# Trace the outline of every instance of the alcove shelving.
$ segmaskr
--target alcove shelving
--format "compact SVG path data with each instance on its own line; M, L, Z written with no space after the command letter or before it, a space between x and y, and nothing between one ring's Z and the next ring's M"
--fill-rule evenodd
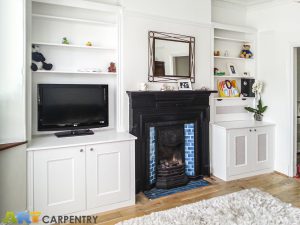
M118 129L120 114L118 105L120 94L120 80L119 76L120 72L120 21L121 9L119 6L109 5L95 2L64 0L32 0L30 6L28 31L29 31L27 47L30 53L32 50L32 45L38 46L38 51L43 54L46 60L45 62L53 64L53 68L49 70L40 69L36 71L32 71L28 67L28 89L29 93L28 102L31 106L28 110L28 125L29 129L27 132L29 137L41 134L37 130L37 85L41 83L72 84L109 84L109 127L104 129ZM108 69L112 61L116 64L116 72L109 72ZM64 36L70 42L67 44L63 43ZM31 65L31 60L29 60L27 65Z
M239 91L241 91L241 79L244 78L255 79L256 75L256 31L255 29L223 24L218 23L214 23L213 33L212 57L213 64L212 69L212 87L217 90L218 88L218 82L226 80L236 80ZM252 106L254 102L254 98L241 96L237 97L221 97L219 93L217 93L212 96L212 122L236 120L250 119L251 115L244 110L244 106ZM242 49L245 44L251 45L251 51L253 54L253 58L241 58L240 55ZM233 65L237 74L233 75L229 72L228 65ZM215 75L214 71L216 67L219 72L224 72L224 75ZM220 51L220 55L217 56L213 53ZM247 72L247 76L243 75Z

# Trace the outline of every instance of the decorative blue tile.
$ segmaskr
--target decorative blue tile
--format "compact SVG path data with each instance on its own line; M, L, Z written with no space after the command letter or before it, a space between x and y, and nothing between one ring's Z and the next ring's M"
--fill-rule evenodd
M194 123L189 123L191 124L185 124L184 126L185 144L185 158L186 170L186 174L189 176L193 176L195 175L194 164L194 153L195 149L194 144L195 140L194 135L194 127L195 127Z
M156 136L155 127L150 127L149 134L149 143L150 157L149 161L150 165L149 182L150 184L154 184L156 181Z

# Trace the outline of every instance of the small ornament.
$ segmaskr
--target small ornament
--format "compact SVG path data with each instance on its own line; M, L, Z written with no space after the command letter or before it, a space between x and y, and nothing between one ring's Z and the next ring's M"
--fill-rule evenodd
M249 59L253 57L253 54L250 49L251 49L251 45L250 44L246 44L242 46L244 47L243 48L240 55L240 58L244 58Z
M69 40L65 37L63 37L62 42L62 44L66 44L69 45L70 44Z
M140 83L140 91L147 91L148 90L148 86L147 83Z
M225 57L229 57L229 51L227 49L224 54Z
M109 67L108 68L108 72L116 72L116 66L114 62L111 62Z
M214 51L214 56L220 56L221 55L220 51Z
M88 41L88 43L87 41L85 45L88 46L92 46L92 42Z

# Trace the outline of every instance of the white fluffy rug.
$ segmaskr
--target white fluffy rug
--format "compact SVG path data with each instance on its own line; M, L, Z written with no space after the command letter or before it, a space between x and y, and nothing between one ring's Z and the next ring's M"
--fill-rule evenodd
M210 199L160 212L153 213L149 215L121 222L117 225L300 225L300 209L293 207L289 204L283 202L267 193L261 191L257 189L250 189Z

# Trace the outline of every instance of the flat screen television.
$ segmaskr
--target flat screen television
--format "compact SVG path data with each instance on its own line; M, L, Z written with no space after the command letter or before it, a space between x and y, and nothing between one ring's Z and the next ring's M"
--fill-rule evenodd
M107 127L109 123L108 120L108 85L104 84L99 85L83 84L38 84L38 131L50 131L67 130L70 132L61 132L62 136L67 136L78 135L91 134L94 133L88 129L93 128ZM81 133L77 131L81 130Z

